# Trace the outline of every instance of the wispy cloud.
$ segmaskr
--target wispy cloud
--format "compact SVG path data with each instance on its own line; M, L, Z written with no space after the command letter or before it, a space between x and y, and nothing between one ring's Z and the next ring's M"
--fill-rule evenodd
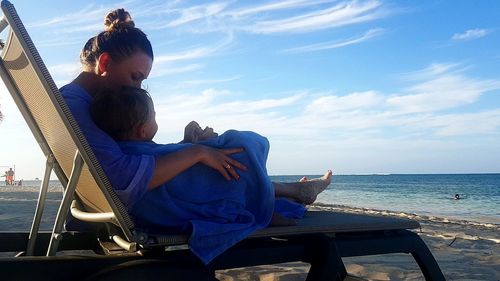
M62 86L68 83L77 76L80 71L81 71L79 62L74 61L76 62L70 63L64 63L55 65L51 65L47 66L49 72L57 85Z
M183 28L184 31L196 33L221 32L247 32L260 34L308 32L370 21L386 16L389 12L379 0L363 0L359 1L351 0L340 3L334 0L285 0L287 1L274 2L246 7L239 7L233 8L234 1L224 2L218 2L201 5L182 7L178 6L174 8L165 9L168 16L159 19L149 25L148 29ZM282 19L285 10L292 15Z
M500 132L497 131L500 127L500 110L496 109L497 110L490 110L482 112L441 115L431 119L428 125L435 126L435 134L438 136L459 136L468 135L491 134L495 134L500 136Z
M181 51L161 54L155 57L154 64L150 77L155 78L162 76L195 71L204 68L204 64L199 62L206 58L216 55L227 48L233 41L233 36L229 35L223 40L211 46L187 48ZM195 60L197 61L194 64L189 62Z
M213 3L191 7L180 10L180 15L178 18L158 27L159 28L169 28L178 26L199 20L208 18L217 15L225 9L230 3L228 2L219 2L217 3Z
M256 6L239 9L231 11L225 14L234 17L240 17L247 16L260 13L283 10L289 9L309 6L316 5L324 3L330 3L335 1L329 0L317 0L315 1L311 0L290 0L286 1L283 1Z
M213 79L193 80L183 81L179 84L186 85L193 85L212 84L216 84L229 82L237 80L242 78L241 74L227 78L219 79Z
M335 112L355 110L361 110L369 108L375 108L383 102L383 99L377 93L373 91L368 92L352 93L345 96L340 96L330 95L317 98L310 103L305 109L305 114L323 114L331 112Z
M34 42L36 46L40 48L43 47L55 47L70 46L74 45L78 46L78 48L87 40L89 39L85 38L68 38L56 37L58 38L54 38L45 40L37 40Z
M151 17L153 11L158 11L166 5L164 4L144 4L131 0L126 0L118 3L103 5L97 5L93 3L90 4L77 11L64 13L64 15L51 18L27 24L27 28L43 28L46 30L51 30L52 33L57 34L64 34L80 32L96 31L102 31L104 28L104 16L111 11L118 8L125 8L131 12L134 20L137 24L137 19L145 17Z
M297 16L278 20L260 21L245 29L250 32L262 34L279 33L292 33L307 32L365 22L380 18L387 13L381 9L382 4L378 1L372 0L370 1L351 1L347 3L342 3L332 7Z
M43 21L34 22L27 25L28 29L35 29L42 28L45 30L50 30L54 34L71 34L81 32L92 31L96 32L104 29L103 18L111 10L116 8L115 6L105 7L102 6L98 7L93 4L91 4L78 11L67 13L65 15L47 19Z
M318 51L338 48L361 43L370 39L381 35L385 31L379 28L377 29L372 29L368 31L364 34L360 36L352 38L342 41L332 41L314 44L293 48L283 50L284 53L301 53Z
M233 41L233 37L231 34L223 40L213 45L213 46L189 48L179 52L168 54L164 54L156 56L155 61L156 64L168 63L188 60L199 59L211 56L215 54L229 46Z
M421 70L415 71L409 73L405 73L401 75L402 79L408 82L423 80L429 80L438 76L449 73L458 73L466 71L468 67L465 66L459 63L432 63L427 67Z
M204 68L204 65L200 64L191 64L183 65L165 64L161 65L160 64L153 66L153 68L149 76L150 79L165 76L183 73L190 72L202 69Z
M479 38L484 37L490 33L490 31L486 29L471 29L461 33L457 33L453 35L451 39L455 41L461 41L478 39Z
M475 102L481 95L487 92L500 89L500 81L496 80L480 80L463 76L463 70L452 68L453 64L446 64L442 66L436 65L429 68L429 73L419 72L419 75L423 77L433 77L408 88L407 88L404 95L397 95L392 97L387 100L388 104L392 105L406 112L429 112L443 110Z

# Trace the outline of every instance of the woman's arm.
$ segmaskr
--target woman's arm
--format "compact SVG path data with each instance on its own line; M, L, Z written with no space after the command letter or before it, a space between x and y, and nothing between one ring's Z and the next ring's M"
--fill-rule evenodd
M160 185L169 181L182 172L198 163L202 163L218 171L222 176L228 180L240 178L235 168L246 170L247 168L242 164L228 156L232 154L242 152L244 148L222 149L217 149L201 145L194 145L188 148L169 154L156 157L156 164L152 179L149 184L148 189L151 190Z

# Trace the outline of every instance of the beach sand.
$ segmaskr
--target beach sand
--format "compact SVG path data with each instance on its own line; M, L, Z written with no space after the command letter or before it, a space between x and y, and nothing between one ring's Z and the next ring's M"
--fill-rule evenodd
M316 204L310 208L334 211L402 217L418 220L422 228L415 230L423 239L435 257L447 280L463 280L500 281L500 224L486 224L417 215L413 214L348 207L349 206ZM346 281L365 280L423 280L423 276L414 260L410 255L402 254L385 255L349 258L343 259L350 277ZM38 188L22 187L3 187L0 191L0 197L2 201L0 205L0 230L29 230L36 203L37 193L32 193L29 198L23 195L24 200L20 201L19 196L9 195L9 192L34 192ZM240 280L279 281L292 281L305 280L309 267L307 263L292 263L226 270L217 272L217 277L223 281ZM48 194L47 207L41 227L49 230L61 198L60 188L51 187Z
M420 222L421 229L416 230L428 246L439 264L447 280L467 280L496 281L500 280L500 225L474 223L466 221L454 221L442 218L421 216L412 214L391 212L331 205L315 204L313 208L325 210L402 217L414 219ZM343 259L349 274L348 281L361 280L425 280L411 254L391 254L372 256L348 258ZM260 266L219 271L217 276L221 281L244 280L275 281L297 281L306 279L309 265L304 263L288 263L286 264Z

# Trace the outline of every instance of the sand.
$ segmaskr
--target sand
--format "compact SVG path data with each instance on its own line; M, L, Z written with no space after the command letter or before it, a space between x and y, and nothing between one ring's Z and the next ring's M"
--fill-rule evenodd
M443 218L420 216L413 214L401 213L328 205L317 204L312 207L319 209L358 213L403 217L414 219L420 222L421 228L416 231L423 239L430 249L441 268L447 280L467 280L496 281L500 280L500 225L494 224L486 224L463 221L455 221ZM348 280L425 280L411 255L401 254L384 255L349 258L343 259L349 274ZM241 268L221 271L217 273L218 279L225 281L240 280L279 281L297 281L306 279L309 265L304 263L289 263L285 264Z
M441 268L447 280L463 280L500 281L500 224L488 224L454 220L403 213L356 208L346 206L315 204L311 208L336 211L402 217L414 219L420 222L421 228L416 231L429 247ZM344 262L350 277L346 280L350 281L361 280L424 280L416 263L410 255L402 254L392 254L366 257L345 258ZM303 263L288 263L286 264L272 265L217 271L217 277L223 281L237 280L282 281L292 281L305 280L310 265ZM31 198L25 198L28 202L18 202L20 199L10 200L3 192L13 192L34 191L38 188L21 187L2 187L0 194L3 201L0 207L0 229L29 229L36 202L37 194L33 193ZM41 225L50 226L60 200L60 188L52 187L49 190L46 214Z

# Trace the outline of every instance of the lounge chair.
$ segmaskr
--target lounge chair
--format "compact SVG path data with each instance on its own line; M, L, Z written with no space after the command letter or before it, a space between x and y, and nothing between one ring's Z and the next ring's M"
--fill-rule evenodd
M25 245L24 256L0 259L0 274L4 277L37 277L38 281L45 278L38 272L45 272L51 277L46 280L86 277L90 280L115 280L137 276L144 280L157 280L158 274L169 274L170 280L193 279L192 274L213 279L215 270L296 261L302 261L312 264L307 280L343 280L347 273L341 257L394 253L411 253L419 265L426 280L444 280L443 274L428 248L418 235L408 229L419 228L418 222L412 220L334 212L309 211L296 227L271 227L255 232L247 239L237 244L205 266L186 248L187 237L183 235L151 234L135 228L134 222L115 193L52 79L12 4L2 0L1 7L5 17L0 22L0 31L10 28L0 59L0 74L4 82L46 157L47 163L32 227L29 234L11 233L0 233L1 238L0 251L18 251L21 245ZM48 183L51 171L55 173L64 187L64 195L51 233L39 232L39 226L44 207ZM98 227L100 234L94 232L82 233L65 232L63 225L68 213L79 220L103 227ZM73 254L59 255L60 250L92 249L100 253ZM38 256L44 247L46 257ZM22 265L23 269L16 269L16 265Z

